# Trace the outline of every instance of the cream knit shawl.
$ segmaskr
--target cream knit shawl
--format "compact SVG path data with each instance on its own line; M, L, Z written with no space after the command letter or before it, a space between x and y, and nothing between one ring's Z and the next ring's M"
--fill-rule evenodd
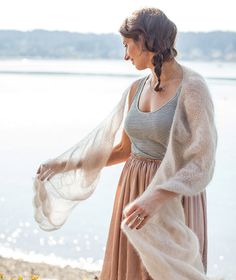
M200 256L197 236L185 225L184 214L181 202L181 195L191 196L203 191L212 178L215 164L215 157L217 141L217 134L214 121L214 109L211 97L205 81L200 75L186 67L182 65L183 73L183 81L171 129L166 153L157 171L150 184L142 196L149 194L158 189L163 189L178 193L178 196L166 202L162 207L159 212L149 219L145 226L138 230L130 230L123 221L121 227L123 231L136 250L148 272L154 280L193 280L208 279L204 272ZM59 161L67 160L69 164L83 163L79 169L66 171L56 175L48 181L41 182L36 177L34 182L35 190L34 204L35 208L35 218L41 228L45 230L52 230L60 228L65 222L71 210L79 202L88 198L95 190L101 169L105 166L114 145L115 138L119 129L122 129L125 116L127 112L127 97L130 91L129 87L124 93L120 101L111 113L104 121L82 140L53 161Z

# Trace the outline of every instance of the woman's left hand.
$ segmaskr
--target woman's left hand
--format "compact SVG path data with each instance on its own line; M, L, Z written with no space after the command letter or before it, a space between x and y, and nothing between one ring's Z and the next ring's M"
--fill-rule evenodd
M157 214L160 209L165 201L176 196L177 194L172 192L160 189L149 193L145 191L142 195L126 206L123 212L126 220L125 223L132 229L140 229L146 224L148 220L156 214Z
M124 214L126 221L125 223L132 229L137 228L135 229L139 229L142 228L153 215L156 214L161 207L162 203L157 199L153 199L148 197L144 197L140 196L140 197L136 199L127 206L124 210Z

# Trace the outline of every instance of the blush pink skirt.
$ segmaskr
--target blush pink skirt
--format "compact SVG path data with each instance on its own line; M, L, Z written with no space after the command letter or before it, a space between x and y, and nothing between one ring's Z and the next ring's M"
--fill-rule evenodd
M121 230L120 226L123 218L122 213L125 206L143 193L151 181L159 166L162 161L155 159L151 159L138 156L131 154L124 166L120 177L115 197L114 204L107 241L106 248L102 270L99 277L100 280L153 280L148 274L143 265L138 255ZM206 194L205 191L193 197L183 197L182 201L185 213L186 223L196 234L198 236L200 245L200 250L205 270L206 272L207 264L207 238L206 203Z

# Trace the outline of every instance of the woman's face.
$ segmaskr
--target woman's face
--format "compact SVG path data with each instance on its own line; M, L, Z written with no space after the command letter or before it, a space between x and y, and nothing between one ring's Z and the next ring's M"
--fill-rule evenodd
M147 68L149 68L151 61L151 53L147 51L144 51L142 47L142 42L140 41L136 42L131 38L127 38L123 37L123 44L125 48L125 54L124 59L127 60L131 60L131 61L135 66L138 70L143 70Z

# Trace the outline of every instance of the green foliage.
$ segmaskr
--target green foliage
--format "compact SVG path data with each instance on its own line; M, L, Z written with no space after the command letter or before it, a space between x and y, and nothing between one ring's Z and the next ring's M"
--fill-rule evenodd
M75 33L63 31L56 31L36 30L25 32L10 30L0 30L0 58L8 59L13 58L58 59L122 59L124 50L121 41L121 37L117 34L111 34ZM207 33L201 32L197 33L191 32L179 32L177 40L177 48L179 56L182 60L211 60L236 61L236 32L224 32L216 31Z

